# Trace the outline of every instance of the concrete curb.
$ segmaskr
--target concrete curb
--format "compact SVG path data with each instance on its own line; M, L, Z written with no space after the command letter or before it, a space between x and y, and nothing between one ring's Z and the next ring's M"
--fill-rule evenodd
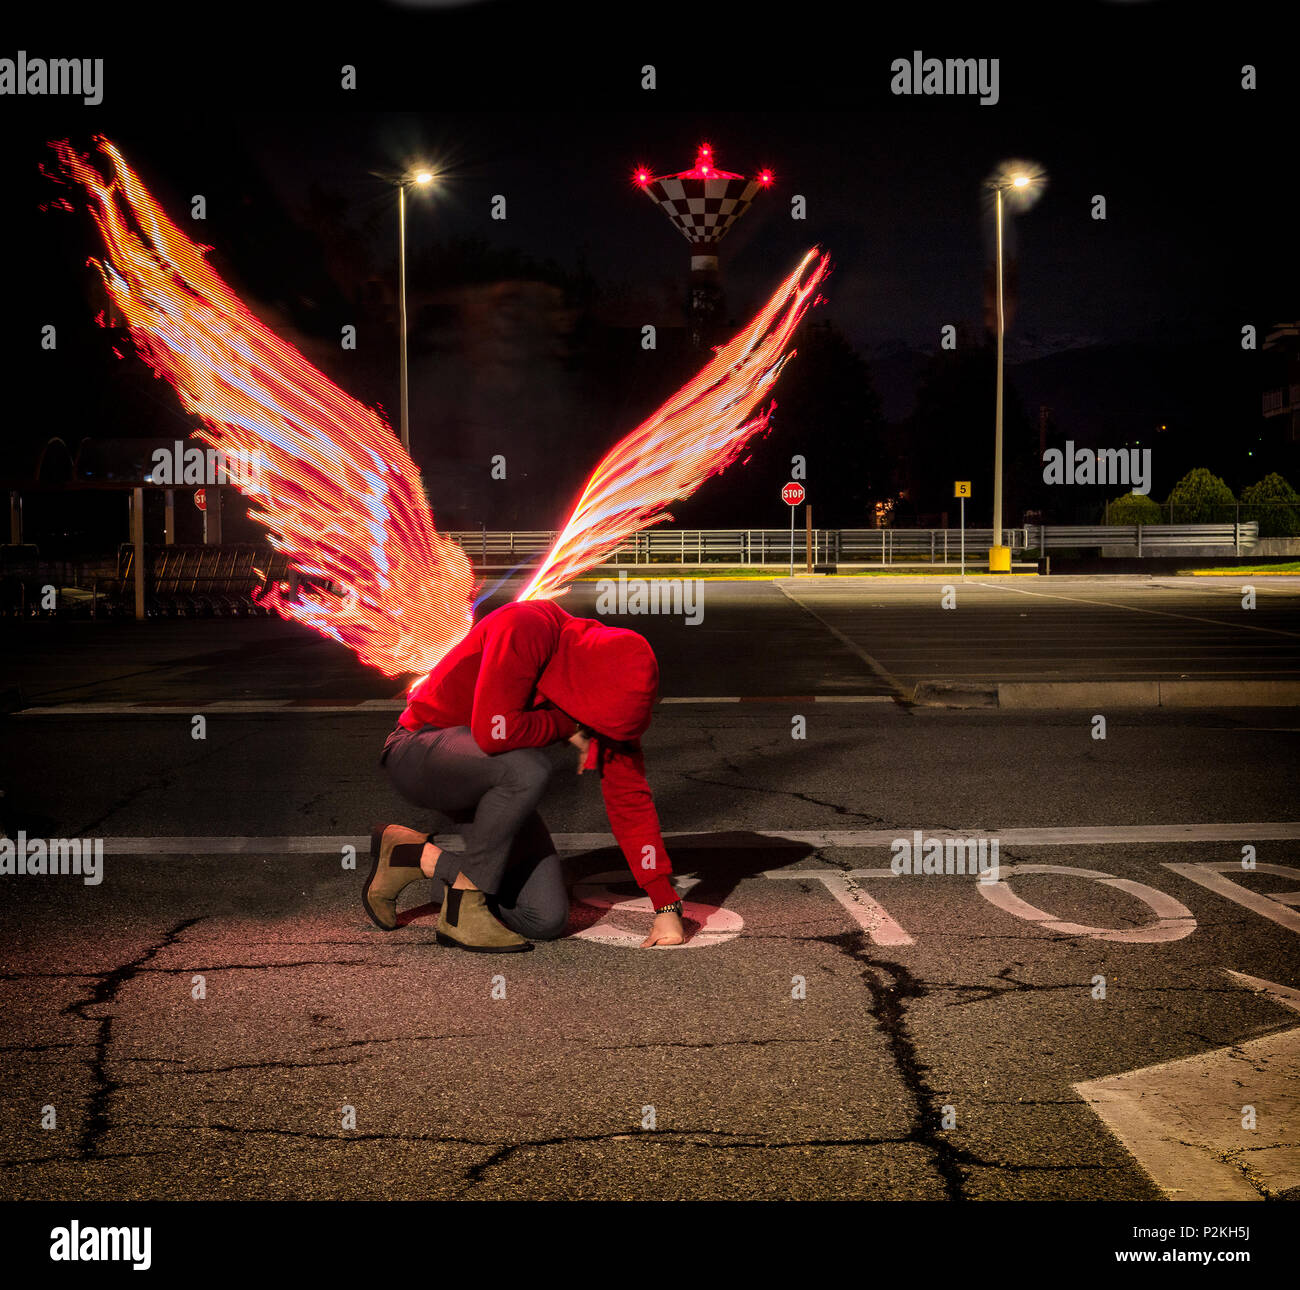
M963 708L989 708L999 706L998 687L996 683L973 683L936 680L919 682L915 687L910 700L915 705Z
M971 683L936 680L918 682L910 700L916 705L961 708L1045 709L1076 709L1109 707L1149 708L1300 707L1300 681L1274 680L1179 680L1147 681L1102 680L1094 681L1002 682Z

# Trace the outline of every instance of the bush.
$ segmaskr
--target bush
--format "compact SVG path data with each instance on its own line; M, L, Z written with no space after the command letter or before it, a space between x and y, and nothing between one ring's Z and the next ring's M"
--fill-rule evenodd
M1173 488L1167 502L1171 524L1203 524L1232 522L1236 515L1235 500L1231 491L1223 480L1204 467L1191 470Z
M1149 496L1130 492L1122 495L1107 505L1105 523L1109 525L1159 524L1164 522L1164 514L1161 507Z
M1272 473L1256 483L1244 489L1241 495L1241 518L1243 522L1253 520L1258 521L1260 537L1287 537L1300 536L1300 496L1280 474Z

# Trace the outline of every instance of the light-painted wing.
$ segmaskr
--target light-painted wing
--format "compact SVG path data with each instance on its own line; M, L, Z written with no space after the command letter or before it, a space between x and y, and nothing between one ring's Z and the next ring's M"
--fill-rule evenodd
M277 586L262 601L282 614L346 645L366 664L390 675L428 672L472 626L473 575L468 558L451 539L437 533L418 470L381 415L350 397L255 317L203 258L204 251L171 222L114 145L100 136L96 141L112 165L108 181L65 142L54 144L60 167L50 178L84 187L105 248L104 259L92 259L141 356L174 387L183 407L203 423L195 435L223 453L235 485L257 505L249 516L267 529L271 541L314 586L289 599Z

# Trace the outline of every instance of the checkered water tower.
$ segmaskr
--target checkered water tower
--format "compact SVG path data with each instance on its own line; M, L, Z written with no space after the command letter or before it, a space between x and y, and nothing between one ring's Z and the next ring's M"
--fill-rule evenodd
M752 178L717 168L710 144L700 144L692 170L654 177L646 168L637 168L634 181L659 205L692 246L687 312L692 344L698 348L711 344L724 321L723 294L718 265L718 244L744 213L758 192L769 187L774 180L770 171L764 169Z

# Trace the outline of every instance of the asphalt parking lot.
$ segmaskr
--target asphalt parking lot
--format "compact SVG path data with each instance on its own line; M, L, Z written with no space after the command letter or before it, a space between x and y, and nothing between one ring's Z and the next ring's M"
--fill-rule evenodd
M707 585L701 623L625 618L656 644L666 695L645 742L649 774L689 914L686 947L641 951L647 915L609 834L597 790L559 747L543 813L561 849L574 903L567 935L505 962L436 947L434 884L411 888L398 932L381 934L362 916L350 855L377 819L443 829L394 797L375 760L400 704L393 684L294 627L269 621L23 626L15 672L24 702L0 722L6 833L103 841L102 878L7 875L0 994L5 1024L0 1193L9 1198L490 1198L1111 1199L1295 1197L1300 1181L1294 1011L1300 998L1296 720L1293 710L1111 711L1101 740L1090 712L971 712L898 703L892 680L1010 666L1017 639L1021 666L1064 668L1072 637L1097 643L1090 666L1252 667L1284 675L1296 628L1287 591L1247 615L1222 589L1067 588L1060 602L1018 588L958 586L969 635L927 586L842 588ZM922 838L998 841L1002 877L892 872L896 842ZM587 583L565 605L591 614Z

